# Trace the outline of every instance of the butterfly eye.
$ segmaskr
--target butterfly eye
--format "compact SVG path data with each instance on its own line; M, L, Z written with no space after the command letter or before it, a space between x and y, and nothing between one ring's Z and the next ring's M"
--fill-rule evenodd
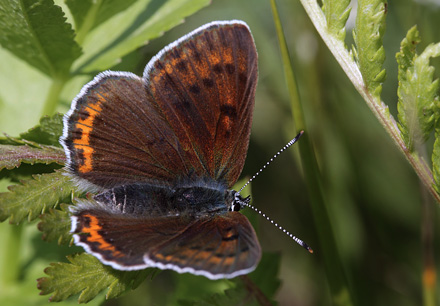
M229 210L232 211L239 211L241 208L241 206L239 202L236 202L232 203L232 204Z

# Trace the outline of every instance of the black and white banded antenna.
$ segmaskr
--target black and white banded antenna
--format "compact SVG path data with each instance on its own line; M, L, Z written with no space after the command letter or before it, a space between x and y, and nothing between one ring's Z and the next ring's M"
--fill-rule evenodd
M275 226L287 235L297 243L311 253L313 253L312 248L308 246L305 242L300 239L292 234L281 226L275 222L268 216L260 210L253 206L249 204L250 200L246 201L246 200L239 203L253 210L264 217L264 218ZM303 135L304 131L302 129L297 136L290 141L270 159L264 166L251 177L247 183L243 185L243 186L238 192L238 194L247 186L270 164L283 152L288 148L298 141L299 138Z
M298 140L304 133L304 131L302 129L297 136L290 141L280 150L258 171L250 178L248 182L244 184L238 192L239 193L253 181L262 171L266 169L268 165L272 163L278 156L288 148L298 141Z

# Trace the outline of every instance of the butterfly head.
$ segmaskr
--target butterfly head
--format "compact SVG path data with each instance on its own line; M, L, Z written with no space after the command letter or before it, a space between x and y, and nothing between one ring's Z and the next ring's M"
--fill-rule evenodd
M244 198L240 195L240 193L234 190L228 190L227 192L227 196L228 210L231 211L240 211L244 206L248 206L251 200L250 196L248 196Z

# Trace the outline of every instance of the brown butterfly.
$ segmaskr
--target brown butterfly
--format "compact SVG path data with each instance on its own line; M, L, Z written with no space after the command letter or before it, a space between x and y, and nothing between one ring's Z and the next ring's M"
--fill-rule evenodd
M127 72L103 72L81 90L64 119L64 133L60 140L66 152L68 171L84 190L99 192L90 200L81 200L72 210L72 229L76 243L105 263L118 270L134 270L154 267L202 275L211 279L230 278L253 271L261 258L261 248L251 223L237 210L251 201L231 189L241 173L248 148L258 73L256 48L248 26L241 20L211 22L182 37L161 50L147 65L142 78Z

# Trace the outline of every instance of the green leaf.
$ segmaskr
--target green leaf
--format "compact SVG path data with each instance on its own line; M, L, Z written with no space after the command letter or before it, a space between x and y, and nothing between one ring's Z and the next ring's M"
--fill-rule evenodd
M76 39L78 39L78 33L83 26L84 22L89 18L88 14L94 4L98 6L101 1L98 1L94 3L94 1L90 0L65 0L65 4L67 5L74 20L75 29L77 34Z
M9 169L13 168L18 167L23 163L32 164L36 163L40 163L47 164L52 163L65 164L65 156L63 150L54 147L46 146L42 148L34 148L27 145L18 146L12 145L0 145L0 170L4 168Z
M206 306L210 305L214 306L221 305L262 305L257 303L256 298L246 290L244 283L239 280L230 280L231 288L226 289L221 293L216 293L209 296L200 300L186 299L182 299L178 300L178 304L184 306L190 306L202 305Z
M66 3L70 10L74 19L77 35L76 40L81 44L83 41L84 37L89 31L119 13L123 11L133 4L136 0L127 0L123 1L117 0L103 0L99 1L83 0L67 0Z
M439 80L434 78L434 67L429 65L431 58L440 57L440 43L428 45L422 53L414 59L414 71L407 70L407 79L411 85L412 89L413 90L418 92L419 96L413 98L416 98L420 125L424 137L426 140L432 130L434 122L433 110L434 104L438 102ZM409 88L404 88L407 94L415 95L415 92L409 93Z
M396 59L398 66L398 80L399 84L397 94L398 92L398 126L405 144L411 152L414 148L412 140L415 138L410 135L409 129L417 128L419 130L418 126L413 124L418 121L416 116L417 114L415 104L413 98L407 96L407 89L412 86L408 85L407 72L409 69L414 70L414 60L417 55L416 50L417 45L421 42L417 26L413 26L407 33L406 37L402 41L400 47L400 52L396 53Z
M30 221L35 219L49 207L53 207L61 200L69 196L74 187L69 177L64 175L62 171L58 171L54 173L37 175L31 179L23 181L21 185L15 185L8 187L9 192L0 193L0 221L4 221L9 218L10 224L17 224L21 222L26 218Z
M439 192L440 194L440 115L437 110L436 116L435 131L435 140L433 148L432 158L433 170L433 177L435 182L435 186L434 187L438 194ZM438 110L438 105L437 108Z
M69 205L65 204L60 204L61 210L52 208L46 213L41 215L40 218L42 221L38 224L38 228L43 234L42 239L49 242L56 241L59 245L72 243L72 234L70 233L71 225L70 215L68 209Z
M365 83L370 93L379 101L383 84L386 76L386 72L382 67L385 60L385 51L383 45L383 37L385 30L385 20L387 9L386 0L359 0L357 12L356 23L353 34L356 47L353 51Z
M406 37L402 40L400 48L400 52L396 53L396 58L398 65L398 72L399 80L404 79L406 82L406 70L414 66L414 60L416 56L416 47L421 41L417 27L418 26L413 26L407 33Z
M420 41L419 34L416 27L414 27L408 31L406 38L401 42L401 50L396 56L399 67L398 77L399 81L398 94L399 99L398 104L398 111L399 127L408 150L413 151L416 143L420 144L428 139L430 133L433 129L434 125L434 105L438 99L438 94L439 86L438 79L433 80L434 68L429 65L430 58L440 56L440 44L434 45L429 45L419 57L416 53L416 46Z
M322 9L326 18L328 31L342 41L344 40L346 35L345 26L348 18L350 14L351 9L349 5L351 1L349 0L333 1L335 0L323 0L323 5Z
M61 144L59 143L59 139L62 135L63 131L63 115L58 113L51 117L45 116L40 119L40 124L26 132L20 134L20 138L24 139L42 144L51 145L61 147Z
M281 282L278 277L280 268L281 257L279 253L271 253L265 252L256 270L249 275L250 278L267 297L273 299L275 295L281 284Z
M274 303L273 299L281 283L278 277L281 255L274 253L263 253L263 256L256 270L250 274L238 277L229 281L230 288L226 289L221 293L216 293L199 301L187 299L183 299L179 300L179 305L269 305Z
M10 0L4 0L0 2L0 44L18 57L24 60L44 73L52 77L66 74L74 60L80 56L81 52L80 48L74 40L74 33L70 24L66 23L66 19L60 7L54 5L53 0L24 0L20 1Z
M75 64L75 72L80 73L105 70L115 65L119 61L121 57L146 44L149 40L159 37L166 31L181 23L188 16L196 12L211 2L208 0L175 0L161 1L139 0L125 10L114 16L93 29L85 38L83 44L84 54Z
M41 111L51 80L45 76L39 71L7 50L0 46L0 57L1 61L0 70L0 131L13 135L17 135L38 123L41 117Z
M62 301L75 294L81 293L78 299L78 303L87 303L95 297L103 290L107 288L106 299L114 298L119 296L129 289L135 289L146 277L152 273L156 269L148 269L137 271L117 271L108 266L103 265L98 259L91 255L86 253L66 257L70 263L52 263L50 267L46 268L45 273L49 276L38 279L38 283L37 287L41 290L40 295L54 294L50 297L50 301L55 302Z

